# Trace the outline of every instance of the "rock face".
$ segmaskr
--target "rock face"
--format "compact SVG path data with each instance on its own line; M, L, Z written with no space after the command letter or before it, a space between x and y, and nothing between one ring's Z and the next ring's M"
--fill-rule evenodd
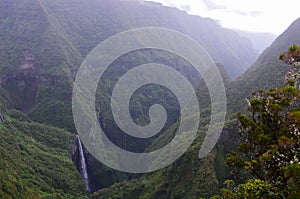
M33 80L37 83L40 84L55 85L55 80L54 76L47 75L43 75L37 74L36 73L33 69L26 69L18 72L5 75L1 76L0 79L0 85L2 85L12 80L16 80L18 81L18 85L22 85L25 79L31 79Z
M70 142L70 156L71 160L76 164L74 165L78 165L75 163L77 163L78 159L78 151L77 140L75 136Z
M23 70L34 69L35 62L34 55L28 50L24 50L26 51L23 51L24 62L21 66L20 68Z
M70 157L77 169L77 170L81 175L85 181L86 186L86 190L92 193L104 188L108 187L112 185L116 182L120 182L138 177L139 176L134 176L112 170L105 166L101 163L88 152L81 142L82 152L80 152L80 148L78 136L74 136L72 140L70 142ZM82 156L84 156L86 165L86 177L83 176L82 171ZM89 179L88 180L88 184L87 185L86 180L85 178Z
M31 67L30 69L26 69L15 73L5 75L0 77L0 86L10 91L9 96L11 100L12 98L13 106L17 109L26 112L30 111L33 106L35 105L35 101L37 93L39 86L44 85L50 85L54 86L55 84L55 77L47 75L38 75Z
M0 112L0 123L4 122L4 118L2 114Z
M18 71L13 73L10 73L0 76L0 86L10 91L10 97L12 100L14 107L22 111L27 112L34 106L37 93L39 86L44 85L51 86L55 86L55 77L50 75L40 74L37 71L34 55L28 50L24 50L22 53L23 59Z
M49 75L38 74L38 73L35 66L36 64L34 55L28 50L24 50L22 53L23 59L22 63L20 66L20 70L16 72L7 74L0 76L0 85L4 84L9 81L12 80L19 80L18 85L24 85L24 80L32 78L36 83L41 84L54 85L55 83L55 78Z

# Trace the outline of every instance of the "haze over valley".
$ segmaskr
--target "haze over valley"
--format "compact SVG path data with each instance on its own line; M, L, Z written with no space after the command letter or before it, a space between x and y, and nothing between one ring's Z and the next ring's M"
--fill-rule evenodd
M153 1L131 0L1 0L0 6L0 198L52 198L131 199L258 198L300 198L300 137L299 88L300 38L300 16L291 9L285 19L286 5L281 6L283 19L271 19L280 7L277 2L263 9L264 1L245 1L245 5L230 0L222 2L215 0L189 1L158 0Z

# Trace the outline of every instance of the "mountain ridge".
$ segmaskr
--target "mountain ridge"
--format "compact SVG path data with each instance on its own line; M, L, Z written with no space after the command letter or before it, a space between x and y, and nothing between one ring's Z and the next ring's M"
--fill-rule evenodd
M52 0L25 0L21 2L17 0L3 0L0 4L0 36L3 40L0 45L0 75L12 74L29 68L34 69L36 75L44 75L49 78L53 78L50 85L27 77L17 78L1 86L0 93L0 111L6 121L0 124L0 135L11 141L3 142L0 149L7 153L10 149L7 143L13 142L17 149L16 155L20 153L18 146L24 144L23 148L29 152L26 156L35 164L41 163L36 158L46 161L42 165L58 160L47 149L57 146L61 148L59 139L52 142L42 143L58 134L64 135L65 146L59 151L64 154L56 154L60 163L67 163L58 173L70 172L72 176L56 176L60 186L64 180L59 177L71 178L70 182L61 190L57 187L45 186L51 179L51 170L55 170L56 165L51 164L48 168L39 170L42 177L38 178L45 187L36 183L33 192L38 195L48 194L67 198L73 196L83 195L83 184L67 156L66 141L72 140L72 136L76 131L73 125L71 105L72 85L77 71L83 59L96 45L110 36L128 29L154 25L161 27L176 29L194 38L206 48L216 61L223 65L225 71L230 72L229 79L233 79L246 70L257 55L249 41L240 37L233 31L222 28L210 19L204 19L197 16L192 16L173 8L167 8L159 6L145 8L140 4L133 2L128 5L115 0L68 0L64 1ZM126 196L120 189L125 186L124 190L134 194L136 190L140 190L145 186L150 193L140 192L141 195L149 198L166 197L176 198L185 196L190 197L209 196L217 192L221 182L227 171L220 165L224 157L219 152L228 150L225 144L219 144L208 157L198 162L198 153L203 137L199 136L197 140L184 156L171 166L156 173L143 177L141 181L137 180L128 183L118 184L97 193L92 197L104 197L116 194L116 198ZM99 187L107 186L125 178L105 167L98 166L99 171L95 171L95 178L106 177L103 181L98 180ZM27 115L22 113L10 113L12 108L22 109L17 102L34 100ZM20 180L22 187L28 187L30 192L33 185L25 183L27 175L14 179L19 174L16 168L7 163L12 169L13 176L12 181ZM34 63L24 61L22 54L27 51L33 55ZM36 89L31 96L24 96L28 87ZM230 121L227 124L228 131L234 129L234 122ZM34 156L34 149L40 149L41 154L45 154L45 159L42 155ZM89 169L93 170L92 164L96 164L90 155L87 159L91 164ZM245 97L251 91L249 87L246 95L242 92L231 92ZM232 98L229 102L234 103L240 102L241 98ZM238 80L234 84L238 86L247 84ZM48 125L66 129L72 133L63 130L47 126ZM284 71L280 71L275 77L279 77ZM199 134L203 133L206 129L200 129ZM67 192L71 195L65 195L60 192ZM26 174L28 164L24 169ZM11 136L13 132L18 136ZM46 146L51 143L55 146ZM1 188L5 187L2 181ZM236 89L234 85L229 88ZM46 155L41 149L46 150ZM10 175L5 174L5 179ZM55 195L55 191L61 194ZM235 71L230 71L233 67Z
M31 107L20 107L20 102L24 93L24 89L13 95L12 106L17 108L27 110L29 114L35 121L67 129L72 132L76 132L71 117L71 106L69 102L72 90L72 85L78 68L86 55L98 44L114 34L133 28L152 26L175 29L194 38L204 46L215 60L223 65L230 79L234 78L245 70L255 59L257 55L248 40L241 38L233 31L223 28L212 20L190 15L177 9L160 6L147 6L137 1L124 2L116 0L68 0L64 1L54 0L24 0L22 3L16 0L11 1L3 0L0 6L0 25L1 31L0 35L4 41L0 45L0 59L5 61L0 63L0 76L5 75L19 71L23 63L22 52L27 51L33 54L35 74L51 75L55 82L52 86L34 83L32 87L38 87L32 93L31 98L26 98ZM63 124L51 115L63 114L60 118L71 118ZM20 80L5 86L9 90L14 85L19 84ZM13 17L9 13L16 13Z
M291 43L300 43L300 39L296 37L300 31L300 17L281 35L275 40L269 48L264 51L253 66L237 79L226 86L228 106L229 107L227 121L221 136L217 145L211 153L203 160L199 160L196 156L201 144L201 138L196 141L186 153L183 157L168 167L155 173L147 175L139 180L135 180L124 183L113 185L113 186L99 191L93 194L91 198L100 199L107 197L118 198L127 198L128 194L132 194L137 198L183 198L210 197L215 194L218 194L219 190L217 189L206 192L202 192L197 189L201 186L196 183L204 177L196 172L198 170L208 174L204 183L214 183L213 186L222 187L225 179L229 177L229 173L224 165L225 154L237 149L238 143L238 132L236 118L237 112L246 112L247 110L245 98L250 98L252 93L258 89L269 89L274 86L281 87L284 83L284 76L290 68L290 66L278 60L280 54L287 49ZM189 176L188 182L183 182L186 176ZM207 160L214 162L206 165L205 163ZM192 177L188 174L191 172L193 173ZM209 171L202 168L209 168ZM148 188L155 187L155 189Z
M274 42L262 53L254 64L243 74L234 81L230 85L227 92L230 99L229 100L232 104L228 105L234 107L235 113L246 108L241 104L236 104L233 106L234 102L244 100L240 97L246 98L250 98L252 93L256 90L261 89L269 89L271 86L276 87L282 87L284 84L284 79L285 73L289 70L290 66L286 64L279 60L279 55L284 52L288 49L291 44L300 44L300 38L296 36L300 31L300 18L299 18L293 22L286 31L276 38ZM238 88L242 85L247 88L245 89Z

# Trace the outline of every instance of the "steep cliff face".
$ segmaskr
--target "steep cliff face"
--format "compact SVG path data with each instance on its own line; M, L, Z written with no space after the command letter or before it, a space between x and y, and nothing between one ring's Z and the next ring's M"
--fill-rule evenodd
M2 40L0 47L0 60L0 82L7 89L13 105L16 108L28 112L32 119L38 122L44 123L67 129L75 133L75 129L72 119L71 103L72 85L77 70L86 55L97 45L109 37L122 31L134 28L154 26L172 29L187 34L204 46L216 62L222 63L228 76L232 80L242 73L255 59L257 55L250 42L233 31L223 28L212 20L190 15L174 8L170 8L154 3L143 3L139 1L104 0L69 0L63 1L55 0L51 1L29 0L20 1L16 0L2 0L0 7L0 36ZM23 98L27 102L21 102ZM55 116L59 115L59 120ZM12 89L16 91L11 93Z
M90 192L94 192L99 190L110 186L116 182L120 182L128 180L131 178L131 175L115 171L111 169L110 169L102 164L92 156L91 156L82 144L82 150L83 154L80 154L79 145L77 136L74 136L70 142L70 157L76 167L78 172L80 173L83 179L84 179L82 172L82 164L81 160L82 160L80 156L84 155L85 160L86 164L88 183L88 189L86 185L86 189Z
M246 98L250 98L253 91L260 89L268 89L271 87L282 87L284 84L284 77L290 66L286 64L279 60L279 55L284 52L293 44L300 44L300 37L298 36L300 32L300 18L292 23L289 28L285 31L277 38L275 40L270 47L265 50L259 57L257 60L246 72L233 82L230 85L227 92L228 100L228 106L235 112L245 109L244 103L236 103L239 102L245 102L244 99Z
M36 98L39 86L55 86L55 77L51 75L43 74L38 73L38 67L35 61L34 55L28 50L22 52L22 63L19 67L18 71L10 73L0 76L0 86L8 91L8 96L11 100L12 104L11 105L15 108L24 112L29 112L34 106L36 102Z
M6 110L3 113L6 120L0 123L0 198L83 198L84 192L84 184L80 176L72 162L69 158L69 144L68 140L72 138L72 134L60 129L32 122L28 116L20 111L12 110Z
M235 32L223 28L212 20L190 15L177 9L164 7L159 4L136 1L106 0L25 0L2 0L0 4L0 38L4 41L0 43L0 84L11 107L27 112L30 118L37 122L66 129L74 133L76 132L73 122L71 105L72 87L78 68L86 55L97 45L109 37L122 31L134 28L153 26L173 29L188 35L204 46L216 62L222 63L227 77L232 80L242 73L255 59L257 55L250 42L244 38L238 36ZM91 190L94 191L111 185L117 181L128 179L128 175L111 170L102 165L85 151ZM108 132L118 131L109 116L103 116ZM136 115L147 112L138 103L134 109ZM99 92L99 99L108 101L108 97ZM72 148L72 157L78 156L77 148ZM214 171L209 170L214 179L212 184L216 184ZM116 140L123 143L123 137L117 137ZM192 172L194 176L204 168ZM174 182L168 185L172 186L179 180L174 178ZM78 168L78 158L73 159ZM160 57L164 61L167 57ZM168 101L166 98L161 101Z
M236 121L236 112L247 112L247 103L245 98L249 98L254 91L258 89L268 89L272 87L281 87L284 83L284 76L291 67L278 60L279 55L287 49L292 43L300 44L300 19L298 19L281 35L276 39L270 47L263 52L254 65L236 80L227 84L226 87L227 92L228 112L227 122L217 145L215 148L205 159L199 160L197 156L201 143L201 139L196 140L190 149L186 152L184 156L167 168L146 176L141 179L115 185L92 194L92 198L107 198L116 195L120 198L127 198L130 194L137 198L149 197L150 198L188 198L209 197L219 191L218 186L222 187L225 178L229 178L229 174L224 164L225 154L237 149L238 143L238 125Z
M0 113L0 123L4 122L5 121L3 116L1 112Z

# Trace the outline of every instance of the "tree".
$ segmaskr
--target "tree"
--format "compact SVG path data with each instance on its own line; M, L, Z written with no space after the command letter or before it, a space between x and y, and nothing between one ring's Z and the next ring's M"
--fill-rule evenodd
M281 54L279 58L292 66L291 70L285 76L286 84L283 88L273 88L268 91L260 90L253 93L253 98L248 101L248 115L238 113L239 130L241 141L239 148L239 152L233 152L226 155L226 163L229 167L232 175L242 183L236 186L234 181L230 180L225 181L227 188L221 190L223 198L300 198L300 109L298 106L300 93L298 83L300 76L300 47L296 45L292 45L289 50Z

